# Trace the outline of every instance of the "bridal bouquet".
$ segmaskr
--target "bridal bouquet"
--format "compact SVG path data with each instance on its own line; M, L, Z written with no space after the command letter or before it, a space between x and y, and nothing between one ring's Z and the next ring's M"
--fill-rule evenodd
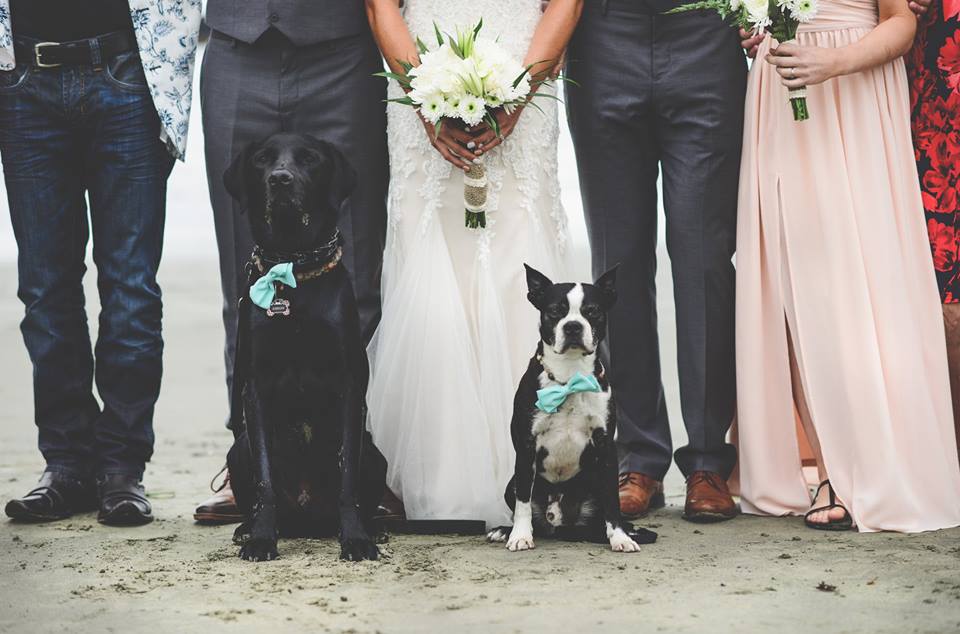
M735 27L742 28L755 34L766 30L780 42L787 42L795 39L799 25L813 20L818 10L818 0L703 0L683 5L667 12L669 14L702 9L715 11L725 20L730 21ZM806 88L790 89L788 94L795 122L809 119L806 98L807 93Z
M376 75L396 80L407 93L404 97L389 100L415 108L424 119L434 125L438 135L445 122L461 122L470 128L485 122L499 137L500 127L494 111L501 108L509 112L530 102L532 90L546 81L533 78L530 73L531 66L525 67L514 59L494 40L479 37L483 24L482 19L473 29L458 30L455 36L443 33L434 25L437 46L432 50L417 37L416 42L421 62L417 67L405 61L398 62L403 69L402 73L383 72ZM473 229L486 227L487 179L482 157L475 160L464 178L465 226Z

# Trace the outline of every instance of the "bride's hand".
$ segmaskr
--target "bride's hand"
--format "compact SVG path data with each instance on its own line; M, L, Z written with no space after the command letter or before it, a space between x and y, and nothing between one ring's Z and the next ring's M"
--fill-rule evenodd
M482 130L481 134L473 139L477 146L477 154L480 155L487 153L503 142L514 130L523 111L524 107L516 107L509 115L502 107L494 111L494 115L499 123L500 129L500 134L499 138L491 127L487 124L483 124Z
M836 49L811 46L803 46L792 43L781 43L766 56L766 62L772 64L781 78L783 85L790 89L796 89L821 83L840 74L839 64L840 60Z
M472 143L471 148L476 145L474 136L461 129L458 124L448 120L444 120L440 133L436 135L435 126L421 116L420 119L423 124L430 143L445 159L457 168L467 172L472 166L472 161L475 157L474 152L468 148L468 143Z

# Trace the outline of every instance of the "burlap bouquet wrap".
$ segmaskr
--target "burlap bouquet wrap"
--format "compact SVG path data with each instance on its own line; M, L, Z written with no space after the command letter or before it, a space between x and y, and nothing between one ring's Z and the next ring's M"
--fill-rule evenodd
M473 229L486 227L486 211L488 188L487 174L483 158L481 157L474 160L471 169L464 174L464 201L466 226Z

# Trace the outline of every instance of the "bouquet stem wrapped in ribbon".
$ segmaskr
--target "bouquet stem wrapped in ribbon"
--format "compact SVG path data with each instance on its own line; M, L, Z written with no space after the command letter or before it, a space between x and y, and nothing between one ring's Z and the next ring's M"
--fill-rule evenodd
M464 191L465 223L466 227L474 229L481 228L486 228L486 215L487 191L488 185L483 157L475 158L471 169L464 175Z
M756 34L767 31L782 44L795 40L799 25L813 20L818 12L818 0L702 0L682 5L667 12L667 14L679 13L694 10L712 10L734 26ZM788 96L795 121L804 121L810 117L806 99L807 93L806 87L788 90Z
M468 129L485 123L499 137L501 132L496 112L501 109L507 112L530 105L536 107L532 99L538 96L556 98L549 94L536 92L537 88L550 80L537 78L530 74L532 68L544 62L537 62L526 67L514 59L497 41L479 37L483 25L481 21L471 29L459 29L455 36L444 33L434 24L437 47L431 50L418 36L416 42L420 58L418 66L402 60L396 61L402 72L382 72L375 75L396 80L406 92L406 96L388 100L415 108L422 118L434 126L437 136L445 123L465 125ZM472 229L487 228L488 194L487 172L483 157L478 157L464 177L465 226Z

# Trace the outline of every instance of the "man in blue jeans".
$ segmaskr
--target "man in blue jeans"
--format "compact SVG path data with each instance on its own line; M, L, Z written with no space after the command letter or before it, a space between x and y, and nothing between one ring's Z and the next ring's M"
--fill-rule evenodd
M115 525L138 525L154 519L140 480L153 450L153 416L162 374L161 296L156 277L162 247L167 179L175 158L183 155L189 111L191 79L200 12L199 0L188 0L162 12L149 0L0 0L0 149L13 226L19 249L19 296L26 308L21 328L34 370L34 396L40 448L47 465L36 489L6 505L6 515L21 521L55 520L99 507L99 521ZM82 285L85 252L91 228L101 304L99 338L93 351L88 333ZM93 395L94 379L102 404Z

